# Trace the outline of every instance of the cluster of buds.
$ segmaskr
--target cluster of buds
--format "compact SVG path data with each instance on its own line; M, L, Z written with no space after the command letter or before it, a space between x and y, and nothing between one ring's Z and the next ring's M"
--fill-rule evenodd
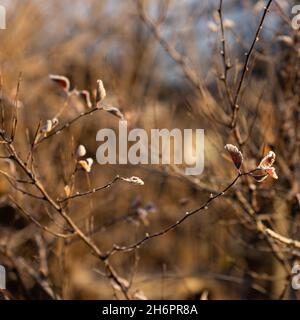
M82 158L87 154L86 149L84 145L79 145L76 152L76 156L78 160L77 162L80 169L84 170L85 172L90 173L93 165L94 161L92 158L80 159Z
M249 174L258 182L261 182L265 180L268 176L272 177L274 179L278 179L278 176L274 167L273 166L276 156L274 152L273 151L269 151L269 153L261 160L259 164L254 171ZM225 144L225 149L227 150L230 155L233 162L237 169L241 172L241 168L243 161L243 156L240 150L235 146L231 144L227 144L226 146Z
M50 79L58 85L65 92L67 96L76 95L80 98L84 105L90 109L94 108L101 109L123 120L124 116L118 108L111 106L104 105L103 102L106 97L106 91L102 80L97 80L96 92L95 96L92 97L91 93L87 90L77 90L76 88L72 89L71 88L70 80L67 77L59 75L49 75ZM94 104L93 102L94 99Z

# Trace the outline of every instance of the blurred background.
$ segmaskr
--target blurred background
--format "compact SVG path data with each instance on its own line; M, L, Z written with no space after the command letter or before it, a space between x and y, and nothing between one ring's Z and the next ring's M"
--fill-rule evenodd
M176 222L185 212L198 207L213 193L220 191L234 179L236 172L223 147L228 143L239 145L232 129L224 124L232 113L226 90L236 91L248 51L253 41L267 2L260 0L224 0L222 8L226 53L230 62L225 87L219 8L219 0L208 1L143 0L143 8L134 0L66 0L62 1L12 0L1 2L7 9L7 30L0 30L1 101L5 104L7 124L15 97L20 72L22 77L18 98L18 129L16 137L18 152L25 157L39 122L56 117L63 124L87 109L78 97L66 98L64 92L49 79L49 74L64 75L70 79L72 88L85 89L94 95L97 79L102 79L107 92L106 103L120 108L127 120L130 128L190 128L205 129L205 169L201 176L185 176L180 167L156 165L101 165L94 163L91 173L76 172L75 190L81 192L106 184L118 174L125 177L138 176L146 183L143 187L116 182L111 188L71 201L68 206L69 214L104 252L114 245L129 245ZM300 252L270 241L260 234L249 217L249 204L258 219L283 236L299 239L300 173L299 32L291 28L291 8L297 1L273 1L254 49L240 96L237 123L242 142L245 170L253 170L268 151L273 150L277 156L275 165L280 180L267 179L261 184L247 177L243 179L225 196L218 199L203 214L195 215L166 235L149 241L135 251L114 254L110 259L120 276L131 281L135 298L164 299L296 299L298 293L290 287L291 269ZM39 229L11 204L11 196L44 225L55 227L57 222L63 224L59 217L49 218L52 213L46 204L12 188L4 176L0 176L0 263L7 268L7 291L13 299L111 299L119 296L103 273L103 266L79 240L58 239ZM74 166L74 151L80 143L86 147L88 156L94 159L98 145L96 134L102 128L118 129L118 119L108 113L96 112L49 139L39 146L35 154L35 164L38 175L54 198L63 198ZM0 170L12 171L8 162L2 160ZM196 75L197 81L187 72L185 65ZM42 252L47 263L41 266Z

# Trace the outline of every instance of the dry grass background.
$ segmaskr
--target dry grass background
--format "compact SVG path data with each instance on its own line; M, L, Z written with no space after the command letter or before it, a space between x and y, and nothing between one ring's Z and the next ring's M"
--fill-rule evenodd
M141 292L149 299L198 299L207 295L213 299L257 299L296 298L296 292L290 288L290 270L299 256L299 249L267 237L257 229L257 224L249 218L249 207L254 210L256 219L287 238L299 239L300 181L299 33L290 27L292 1L274 1L264 22L262 34L253 51L240 95L236 126L241 137L240 142L236 130L220 123L231 119L232 112L226 89L235 92L244 66L246 56L258 26L267 1L224 1L222 10L227 54L232 63L225 81L221 79L224 74L220 22L218 13L219 1L144 1L145 16L137 1L61 1L13 0L8 7L8 28L0 33L0 55L5 111L5 126L9 129L19 72L23 75L19 94L18 127L14 143L19 153L24 157L38 124L56 116L66 104L65 94L49 79L48 74L66 75L77 88L95 92L96 79L102 79L106 87L108 103L120 108L132 128L205 128L205 171L200 177L185 177L175 166L103 166L95 164L91 173L77 172L75 190L82 191L106 184L118 174L124 177L139 176L145 181L144 187L118 182L109 189L71 201L68 206L68 213L77 224L105 252L115 244L128 245L174 223L187 211L195 208L209 197L210 193L219 191L231 182L237 173L222 147L227 143L240 144L245 157L244 170L252 170L269 150L275 150L278 181L268 179L261 184L243 177L226 195L214 201L205 214L195 215L164 236L150 240L135 251L116 253L109 259L121 278L132 279L131 296L136 299ZM0 211L0 263L6 266L8 280L6 298L23 299L61 298L66 299L92 299L122 298L122 294L103 274L103 265L78 238L60 239L43 231L13 207L11 196L43 225L54 228L65 223L47 204L14 189L3 175L0 181L2 207ZM73 152L79 144L85 145L89 156L94 158L97 147L96 134L99 129L109 127L118 128L118 119L108 113L96 112L42 143L34 154L36 172L54 199L64 197L64 188L73 169ZM77 97L71 97L59 119L62 124L84 111L85 107ZM152 202L157 211L148 215L149 223L127 217L136 213L131 204L138 201L144 206ZM184 62L173 57L160 36L182 57L197 77L197 81L191 81ZM10 173L9 164L3 160L0 169ZM55 223L49 219L49 213L54 214ZM149 14L154 27L148 22Z

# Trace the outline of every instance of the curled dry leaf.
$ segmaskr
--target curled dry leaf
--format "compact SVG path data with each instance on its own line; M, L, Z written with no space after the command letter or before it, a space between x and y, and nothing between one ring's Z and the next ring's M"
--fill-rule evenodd
M234 164L238 170L240 169L243 162L243 156L240 150L235 146L231 144L226 144L224 148L228 151Z
M52 81L59 85L65 92L69 93L70 91L70 81L67 77L59 75L54 75L53 74L49 75L49 77Z
M102 80L97 80L97 85L96 98L96 102L99 103L103 101L105 99L106 95L106 91L104 87L103 82Z
M258 166L258 168L266 169L272 167L273 163L274 164L276 156L274 152L272 151L271 151L263 158Z
M89 91L85 90L80 90L82 91L78 91L77 94L81 99L85 105L89 108L92 108L93 106L91 99L91 97Z
M273 166L276 156L274 152L272 151L270 151L261 161L257 168L257 172L253 172L252 176L256 181L261 182L265 180L268 176L270 176L274 179L278 179L278 176L274 167Z

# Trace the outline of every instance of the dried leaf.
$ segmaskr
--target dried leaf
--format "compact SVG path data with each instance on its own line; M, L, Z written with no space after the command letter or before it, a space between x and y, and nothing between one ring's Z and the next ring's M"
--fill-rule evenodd
M274 164L276 156L274 152L272 151L270 151L261 161L258 167L259 168L266 169L272 167L273 163Z
M268 176L270 176L274 179L278 179L278 176L274 167L271 166L274 164L276 156L274 152L272 151L270 151L261 161L257 168L258 173L254 172L256 173L251 174L252 176L256 181L261 182L265 180Z

